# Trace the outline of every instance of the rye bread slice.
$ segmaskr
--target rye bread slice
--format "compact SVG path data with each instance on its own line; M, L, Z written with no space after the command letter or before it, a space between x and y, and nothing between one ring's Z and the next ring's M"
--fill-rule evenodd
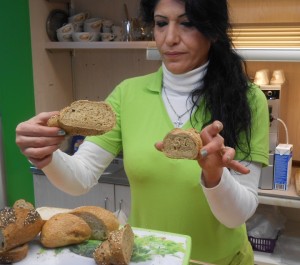
M187 129L175 128L166 135L163 140L163 152L167 157L175 159L190 159L192 160L197 158L200 150L202 147L202 141L198 132L194 129Z
M103 134L113 129L116 124L116 117L115 113L112 108L109 104L103 101L77 100L79 101L74 101L71 105L64 108L60 110L59 114L51 117L48 121L47 125L53 128L53 126L62 128L67 134L72 135L80 135L84 136L99 135Z

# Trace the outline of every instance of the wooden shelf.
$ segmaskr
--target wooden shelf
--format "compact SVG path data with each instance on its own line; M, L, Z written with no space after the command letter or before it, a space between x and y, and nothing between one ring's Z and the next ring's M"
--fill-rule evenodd
M156 50L156 46L154 41L134 41L132 42L47 42L45 45L46 50L53 51L72 50L105 49L146 49ZM300 62L300 47L270 47L272 48L264 47L249 48L245 47L237 47L236 49L237 53L241 55L246 61L275 61L296 62Z
M281 206L286 207L296 208L300 208L300 197L296 193L294 184L292 183L287 191L273 190L263 190L259 189L258 194L259 199L259 203L264 204Z

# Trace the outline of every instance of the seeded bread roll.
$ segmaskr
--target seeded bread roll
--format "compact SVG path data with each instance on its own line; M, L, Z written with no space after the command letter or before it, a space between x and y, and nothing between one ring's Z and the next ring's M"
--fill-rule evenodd
M95 250L93 254L94 259L96 263L96 264L101 265L111 265L111 255L109 241L107 240L103 242L95 249Z
M22 260L27 256L29 250L29 246L28 244L24 244L22 245L12 249L5 252L0 253L0 264L9 264L21 261Z
M13 204L13 208L23 208L33 210L34 208L34 206L30 203L24 200L24 199L20 199L14 202L16 203Z
M35 209L17 208L19 207L14 208L6 207L0 211L0 253L5 252L16 247L26 243L34 239L38 235L41 230L44 223L37 211Z
M95 261L98 265L129 265L130 261L133 251L134 241L134 234L130 225L127 224L119 230L115 230L110 233L109 238L96 248L93 254Z
M108 103L101 101L78 100L70 104L71 105L60 110L59 114L53 116L48 120L47 125L51 127L59 127L63 129L67 134L72 135L80 135L84 136L99 135L103 134L113 129L116 124L116 116L112 108Z
M115 265L127 265L131 262L130 261L132 255L134 242L134 234L130 225L128 224L127 224L119 230L115 231L113 231L110 235L108 239L110 248L111 256L111 263Z
M50 218L44 225L41 232L40 237L41 244L45 247L52 248L65 246L82 243L90 238L92 232L88 224L84 220L77 216L72 214L66 213L58 213Z
M113 213L101 207L95 206L83 206L73 209L75 210L70 211L70 213L75 215L81 218L87 222L91 229L92 230L92 234L90 239L100 240L104 240L108 238L109 233L115 230L119 229L120 224L118 220Z
M194 129L188 129L186 130L178 128L175 128L167 134L163 140L163 152L167 157L175 159L190 159L192 160L197 158L200 150L202 147L202 141L198 132Z

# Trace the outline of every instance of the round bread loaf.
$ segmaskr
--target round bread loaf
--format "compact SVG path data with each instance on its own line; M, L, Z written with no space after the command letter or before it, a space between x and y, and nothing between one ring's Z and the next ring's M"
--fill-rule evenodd
M175 128L167 134L163 140L163 152L167 157L175 159L197 159L199 152L202 147L202 141L198 132L194 129L186 129L186 130L179 128Z
M77 216L72 214L66 213L58 213L45 222L40 235L40 240L43 246L50 248L60 247L69 245L82 243L90 238L92 232L88 224L84 220Z
M59 114L53 116L48 120L47 125L51 127L59 127L63 129L67 134L72 135L80 135L84 136L99 135L103 134L113 129L116 124L116 117L115 113L112 108L109 104L103 101L77 100L79 101L74 101L71 105L60 110Z
M34 239L40 232L44 223L39 214L35 209L20 208L18 207L14 208L6 207L0 211L0 253L5 252L16 247L26 243Z
M12 249L5 252L0 253L0 264L9 264L21 261L22 260L27 256L29 250L29 246L28 244L24 244L22 245Z

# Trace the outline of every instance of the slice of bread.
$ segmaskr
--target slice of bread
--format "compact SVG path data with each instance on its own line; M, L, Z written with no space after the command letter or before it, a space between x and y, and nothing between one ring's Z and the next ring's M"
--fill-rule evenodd
M77 216L72 214L66 213L58 213L50 218L44 225L41 232L40 237L40 241L44 247L52 248L65 246L82 243L90 238L92 232L88 224L84 220Z
M109 104L103 101L78 100L70 104L71 105L60 110L59 115L52 116L47 123L48 126L53 127L53 126L62 128L67 134L72 135L83 135L81 136L99 135L103 134L111 130L115 127L116 123L116 117L115 113L112 108Z
M119 229L120 224L118 220L115 215L111 212L101 207L95 206L82 206L76 208L69 212L81 218L87 222L90 227L92 231L92 234L90 239L100 240L104 240L108 238L110 232L114 231Z
M113 231L110 235L108 239L110 248L111 256L111 263L115 265L128 265L130 262L131 257L133 252L134 240L134 234L130 225L128 224L127 224L119 230L115 231Z
M110 241L106 240L100 244L99 245L95 250L93 254L94 260L95 260L96 264L101 265L111 265L111 255L109 242Z
M119 230L115 230L110 233L109 238L98 246L95 250L93 254L95 261L98 265L129 265L133 251L134 241L134 235L131 225L127 224Z
M21 261L22 260L27 256L29 250L29 246L28 244L24 244L22 245L12 249L5 252L0 253L0 264L9 264Z
M202 141L198 132L194 129L186 129L186 130L179 128L175 128L166 135L163 140L163 152L167 157L175 159L197 159L199 152L202 147Z
M14 208L6 207L0 211L0 253L5 252L16 247L26 243L34 239L40 232L44 223L39 214L35 209L20 208L18 207Z

